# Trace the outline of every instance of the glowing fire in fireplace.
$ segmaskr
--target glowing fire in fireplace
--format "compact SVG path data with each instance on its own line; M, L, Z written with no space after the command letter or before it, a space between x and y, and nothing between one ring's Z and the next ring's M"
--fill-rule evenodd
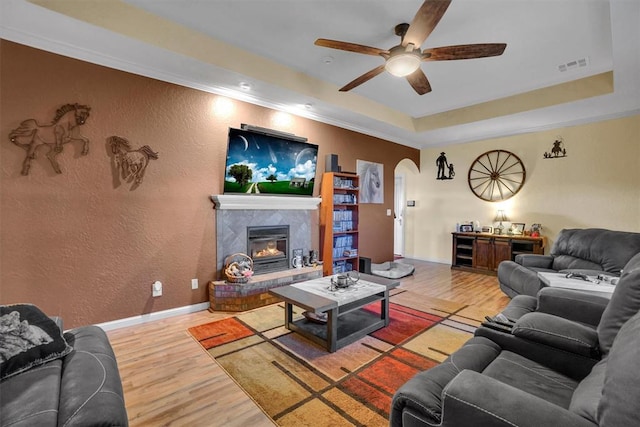
M288 258L289 246L288 248L289 230L289 225L277 225L273 226L247 226L247 253L251 254L254 264L254 270L255 274L260 274L268 272L284 270L289 266Z
M254 257L280 256L284 254L283 252L277 249L275 241L269 241L264 249L255 252Z

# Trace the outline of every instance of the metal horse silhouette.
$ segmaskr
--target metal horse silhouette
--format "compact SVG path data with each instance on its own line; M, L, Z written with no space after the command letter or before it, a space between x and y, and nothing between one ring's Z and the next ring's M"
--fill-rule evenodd
M12 131L8 136L11 142L26 150L26 156L21 170L22 175L28 175L32 161L36 156L36 150L43 145L48 146L49 150L46 155L56 173L62 173L56 157L63 149L63 144L76 140L83 142L82 155L87 155L89 151L89 139L79 134L79 126L83 125L89 116L90 106L76 104L66 104L59 108L50 124L41 125L34 119L28 119L21 122L20 126Z
M112 136L107 139L115 159L116 168L121 170L122 179L129 182L134 181L134 185L136 186L142 183L146 168L150 160L158 159L158 153L153 151L147 144L136 150L131 149L130 143L124 138L117 136Z

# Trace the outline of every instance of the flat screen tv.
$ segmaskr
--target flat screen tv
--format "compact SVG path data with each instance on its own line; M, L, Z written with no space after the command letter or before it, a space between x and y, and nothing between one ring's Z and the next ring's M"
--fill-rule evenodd
M312 196L315 181L318 147L292 135L288 136L249 129L241 129L229 128L227 155L225 169L224 193L264 195Z

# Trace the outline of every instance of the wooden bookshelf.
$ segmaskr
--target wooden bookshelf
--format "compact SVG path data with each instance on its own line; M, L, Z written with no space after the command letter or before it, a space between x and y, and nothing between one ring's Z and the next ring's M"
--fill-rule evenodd
M320 256L323 263L323 272L325 276L359 269L358 237L358 227L359 177L355 174L332 172L327 172L322 175L321 190L322 201L320 208L320 242L321 252Z

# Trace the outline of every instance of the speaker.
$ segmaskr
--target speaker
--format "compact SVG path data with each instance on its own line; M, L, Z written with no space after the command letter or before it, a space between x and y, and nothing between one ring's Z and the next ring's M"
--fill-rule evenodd
M338 164L338 155L334 154L327 154L325 160L325 172L340 172L340 168Z
M361 256L360 258L359 256L359 267L358 271L362 273L368 274L372 274L371 271L371 258Z

